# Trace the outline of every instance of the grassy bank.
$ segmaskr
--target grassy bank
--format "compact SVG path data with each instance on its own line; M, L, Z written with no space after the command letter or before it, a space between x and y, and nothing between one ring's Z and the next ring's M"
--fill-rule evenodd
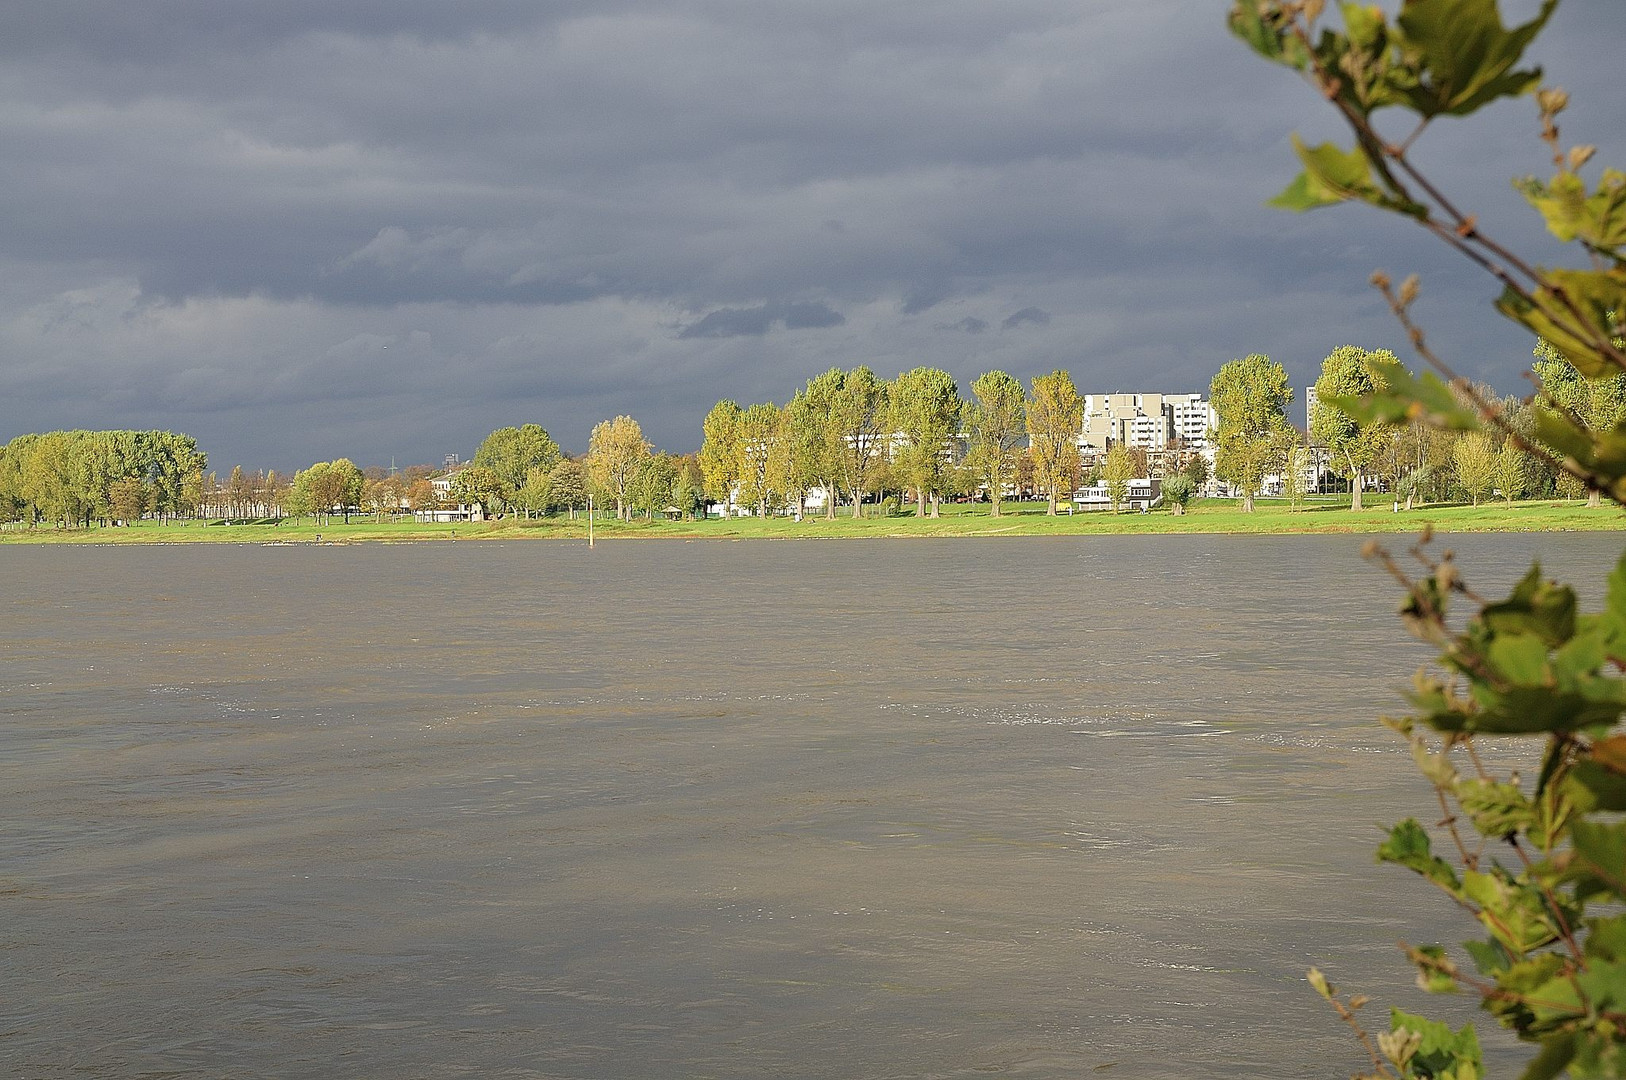
M1626 514L1613 507L1590 509L1577 502L1546 501L1429 506L1395 514L1387 501L1358 513L1349 511L1347 499L1293 507L1263 499L1254 514L1242 514L1232 500L1196 501L1186 515L1094 512L1047 517L1042 504L1008 504L1002 517L992 518L986 505L945 506L942 518L887 517L790 520L786 518L714 520L699 522L596 520L594 530L597 538L767 539L778 538L853 538L1142 534L1276 534L1410 532L1429 524L1444 532L1626 530ZM193 522L113 528L9 528L0 530L0 543L327 543L502 539L586 539L586 521L555 517L535 520L513 519L477 523L429 524L355 518L348 524L338 520L319 526L307 520L276 525L230 525Z

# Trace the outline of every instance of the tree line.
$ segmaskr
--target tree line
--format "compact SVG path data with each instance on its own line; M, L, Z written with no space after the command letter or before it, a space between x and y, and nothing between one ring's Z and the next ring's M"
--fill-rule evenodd
M206 458L191 436L164 431L100 431L76 430L19 435L0 449L0 523L55 524L65 527L117 520L132 521L152 513L162 520L190 515L199 506Z
M595 425L585 455L569 458L544 428L533 423L492 431L442 493L429 466L363 470L347 458L315 463L288 476L235 467L224 481L205 471L207 460L192 437L163 431L72 431L18 436L0 450L0 522L72 525L198 515L238 520L395 514L477 504L487 513L575 513L595 500L624 519L636 514L698 517L713 503L806 513L810 491L824 491L822 512L832 519L843 502L855 518L891 495L914 498L917 516L937 516L942 498L978 493L998 517L1007 492L1042 492L1050 515L1082 485L1101 483L1115 511L1124 504L1131 479L1159 473L1165 502L1178 514L1209 477L1205 458L1179 445L1155 465L1143 450L1117 444L1087 463L1080 454L1084 402L1068 372L1058 369L1023 382L1001 370L973 379L966 397L948 372L919 366L888 381L861 367L829 370L807 381L785 405L719 401L703 419L701 450L689 455L657 452L633 417L621 415ZM1461 498L1476 503L1494 491L1508 502L1528 496L1582 497L1581 483L1519 444L1536 438L1543 411L1604 433L1626 418L1626 374L1588 379L1549 342L1539 342L1532 371L1541 391L1530 401L1472 389L1499 408L1504 431L1446 431L1418 419L1405 423L1359 420L1337 406L1386 389L1405 371L1390 350L1341 346L1324 359L1305 430L1286 420L1293 393L1284 367L1259 353L1225 363L1212 379L1214 476L1231 486L1248 512L1268 477L1280 477L1283 496L1295 504L1307 497L1307 478L1325 465L1347 482L1356 511L1371 480L1407 504Z

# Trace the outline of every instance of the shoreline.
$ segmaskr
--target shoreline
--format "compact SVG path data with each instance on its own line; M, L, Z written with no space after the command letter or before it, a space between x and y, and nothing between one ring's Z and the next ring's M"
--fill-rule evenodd
M983 507L953 508L941 518L804 518L743 518L700 521L594 521L595 540L809 540L958 538L1077 537L1120 535L1324 535L1415 534L1427 526L1440 533L1626 532L1626 514L1613 507L1588 508L1580 502L1546 501L1503 504L1429 506L1394 513L1388 505L1355 513L1346 504L1293 508L1263 504L1252 514L1243 514L1230 503L1214 500L1178 516L1166 512L1112 514L1099 511L1051 517L1041 511L1021 510L994 518ZM378 522L370 519L322 524L286 521L275 525L231 525L201 522L65 529L50 527L0 529L0 547L60 544L101 546L236 543L273 547L338 546L359 543L415 543L500 540L586 542L588 529L582 520L548 518L459 523Z

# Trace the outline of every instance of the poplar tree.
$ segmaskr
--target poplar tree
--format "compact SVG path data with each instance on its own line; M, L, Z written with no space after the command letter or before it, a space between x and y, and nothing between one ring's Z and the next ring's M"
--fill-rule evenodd
M966 403L965 426L969 441L968 462L980 482L988 487L991 503L991 516L1000 517L1005 488L1015 480L1020 447L1026 436L1025 396L1020 381L1003 370L995 370L978 377L971 385L972 396Z
M850 494L853 504L852 517L861 518L863 495L870 490L878 474L885 468L887 452L888 385L864 365L846 374L839 389L833 394L827 440L841 488Z
M892 383L889 397L891 433L902 436L893 454L895 470L916 490L917 518L926 516L928 499L931 504L930 517L939 517L939 501L945 487L945 472L948 441L956 432L962 404L954 378L941 369L918 367L900 374Z
M723 507L722 515L726 518L739 480L739 426L742 410L736 402L726 399L714 405L703 421L703 443L698 457L706 492Z
M1388 384L1383 371L1398 365L1398 360L1390 350L1369 351L1353 345L1344 345L1336 349L1324 359L1320 376L1315 385L1317 401L1308 419L1310 434L1317 444L1326 447L1351 485L1351 511L1363 510L1362 491L1366 477L1394 441L1394 427L1379 420L1359 421L1334 406L1337 401L1357 399L1386 389Z
M1261 354L1253 354L1224 364L1211 382L1210 401L1219 419L1215 469L1216 476L1235 485L1242 493L1242 511L1251 513L1265 473L1279 461L1283 433L1288 429L1284 408L1293 398L1284 368Z
M1046 489L1048 494L1047 514L1053 516L1057 513L1059 493L1065 485L1069 492L1080 465L1079 439L1082 434L1083 402L1068 372L1057 370L1047 374L1034 377L1031 384L1032 392L1026 404L1026 421L1031 445L1036 483Z
M618 520L626 520L629 516L629 490L638 468L651 452L651 444L644 438L640 424L630 416L620 415L612 419L600 422L592 431L589 442L588 471L594 483L615 499Z

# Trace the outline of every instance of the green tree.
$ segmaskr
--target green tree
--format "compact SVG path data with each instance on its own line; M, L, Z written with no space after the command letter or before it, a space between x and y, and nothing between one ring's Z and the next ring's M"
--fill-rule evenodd
M1393 442L1394 431L1391 425L1380 421L1362 424L1333 406L1332 402L1371 395L1388 387L1384 372L1399 362L1390 350L1369 351L1353 345L1345 345L1334 350L1323 362L1321 374L1315 385L1317 399L1309 418L1309 433L1317 444L1326 447L1349 481L1352 495L1351 510L1362 511L1362 492L1367 475Z
M972 394L965 411L965 425L969 443L967 464L978 481L989 490L992 517L1000 517L1005 490L1014 483L1021 446L1026 437L1026 405L1024 392L1019 380L1001 369L980 375L971 385Z
M110 494L111 509L114 516L131 525L138 523L151 506L152 494L148 484L140 476L128 476L113 483Z
M743 410L735 401L725 399L714 406L703 420L703 439L699 460L707 494L723 507L723 516L727 517L740 481L740 442L739 425Z
M774 487L772 461L775 456L775 444L780 435L781 411L771 403L757 403L746 408L740 415L737 426L736 453L739 459L735 469L738 480L741 501L754 506L757 517L766 517L770 503L776 502L779 493Z
M1101 466L1102 481L1106 488L1113 513L1118 513L1127 496L1130 480L1135 477L1136 469L1134 458L1122 443L1113 445L1108 451Z
M1083 402L1068 372L1058 370L1032 378L1031 393L1025 404L1026 423L1034 465L1035 482L1048 493L1047 515L1054 516L1057 512L1059 497L1063 494L1071 495L1073 483L1080 467L1079 439L1082 434Z
M1197 490L1197 486L1188 473L1177 472L1162 480L1161 494L1170 507L1173 515L1179 516L1185 513L1190 500Z
M1236 486L1241 493L1243 512L1251 512L1264 477L1279 461L1283 434L1288 428L1284 409L1293 397L1284 368L1263 355L1255 354L1225 363L1212 380L1209 397L1219 421L1215 469L1218 477Z
M874 490L887 465L890 433L885 430L888 414L889 387L868 368L861 365L845 375L831 396L830 422L826 432L826 441L840 489L846 491L852 499L852 517L861 518L864 494Z
M1470 499L1473 505L1477 506L1481 497L1491 489L1496 480L1498 461L1498 449L1491 437L1482 432L1474 431L1462 435L1454 445L1452 455L1458 484Z
M565 508L573 520L577 509L586 505L589 481L584 468L580 462L567 459L555 466L549 475L550 505Z
M1406 946L1424 990L1473 992L1487 1012L1538 1050L1524 1075L1532 1080L1626 1076L1626 855L1626 736L1620 729L1626 710L1626 558L1608 580L1602 612L1582 615L1575 592L1531 568L1505 599L1482 600L1449 555L1431 556L1424 533L1417 579L1377 542L1369 551L1403 586L1405 628L1438 650L1435 666L1417 673L1408 696L1413 714L1386 722L1405 738L1435 797L1427 812L1438 834L1411 818L1393 827L1377 856L1418 873L1462 908L1486 936L1465 943L1466 963L1440 945ZM1403 215L1488 271L1503 288L1496 309L1548 343L1586 379L1604 380L1626 372L1620 313L1626 310L1626 173L1606 168L1595 186L1580 175L1596 150L1562 143L1558 119L1570 100L1562 90L1540 87L1541 71L1516 66L1557 5L1548 0L1528 24L1505 28L1493 0L1407 0L1392 19L1380 6L1342 5L1343 28L1318 25L1326 4L1301 0L1237 0L1230 13L1231 28L1262 56L1297 69L1339 113L1354 137L1354 146L1294 144L1304 170L1275 201L1296 211L1354 201ZM1618 503L1626 501L1626 463L1618 429L1598 430L1562 406L1537 410L1527 428L1497 401L1456 376L1415 321L1416 279L1395 286L1381 271L1372 280L1432 372L1420 376L1396 368L1388 388L1339 406L1360 423L1421 421L1466 433L1453 456L1493 457L1503 440ZM1471 114L1495 100L1532 92L1556 176L1515 185L1561 242L1578 244L1585 266L1548 269L1511 250L1424 173L1413 153L1434 121ZM1370 1038L1355 1016L1364 998L1345 999L1313 968L1309 980L1363 1039L1376 1077L1481 1077L1484 1066L1475 1034L1393 1010L1389 1032ZM1371 117L1382 108L1411 114L1403 121L1378 132ZM1494 757L1476 751L1486 741L1502 744Z
M501 490L506 493L517 493L526 485L528 474L534 468L542 469L546 475L563 458L560 448L544 428L532 422L521 426L499 428L490 433L477 449L471 464L488 469L501 480Z
M1496 486L1508 505L1525 496L1529 488L1534 459L1519 447L1515 440L1507 439L1497 453L1494 477Z
M1596 378L1586 377L1548 341L1539 339L1534 349L1535 360L1533 370L1541 390L1540 407L1549 412L1566 412L1587 431L1596 434L1609 431L1626 419L1626 372L1616 372ZM1588 506L1601 506L1601 493L1595 489L1588 493Z
M899 437L893 449L894 468L916 492L917 517L927 517L927 502L931 503L930 517L939 517L939 500L949 484L950 459L948 441L956 433L962 405L955 380L946 372L936 368L918 367L900 374L892 383L889 397L891 433Z
M470 507L475 514L481 517L490 516L507 504L512 493L505 480L496 471L484 466L470 464L458 471L452 479L449 493L457 503Z
M629 490L637 471L651 452L652 447L645 438L638 422L629 416L621 415L597 424L590 435L588 458L588 473L592 482L615 500L617 519L626 520L630 515Z

